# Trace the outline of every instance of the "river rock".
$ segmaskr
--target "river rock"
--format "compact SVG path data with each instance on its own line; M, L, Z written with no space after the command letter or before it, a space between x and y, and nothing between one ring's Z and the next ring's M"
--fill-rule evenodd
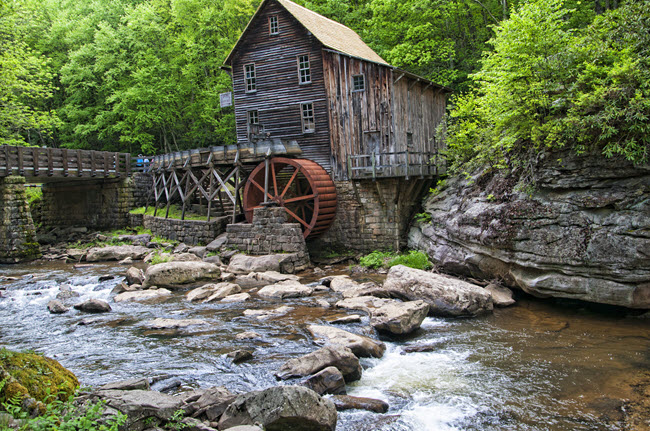
M373 340L368 337L356 334L334 327L321 325L310 325L306 328L315 338L317 343L328 342L332 344L338 344L347 347L358 357L367 357L371 356L379 358L382 357L386 347L384 343Z
M329 367L335 367L340 371L346 382L351 382L361 378L362 369L358 358L349 348L336 344L332 344L324 347L303 356L286 361L274 375L279 379L285 380L290 378L307 376L318 372Z
M246 332L239 333L235 335L235 339L238 340L260 339L262 338L261 334L251 331L244 331Z
M193 302L210 302L223 299L230 295L236 294L241 292L241 288L238 284L223 282L222 283L212 284L207 284L191 291L186 294L186 300Z
M219 266L223 265L223 263L220 257L215 255L216 256L206 256L201 260L207 263L211 263L216 265Z
M76 249L72 248L66 250L66 253L68 257L68 259L72 261L79 262L84 258L86 254L86 250L80 249Z
M237 395L230 392L224 387L213 387L204 391L202 395L195 401L188 403L185 407L186 414L195 418L205 418L212 422L217 421L226 409L235 399Z
M493 306L490 294L480 287L455 278L407 267L403 265L396 265L389 270L388 275L384 283L384 288L394 296L402 299L414 301L421 299L429 304L429 313L438 316L472 316L492 310Z
M512 290L505 287L494 284L490 284L484 288L492 297L494 306L499 307L506 307L514 304L513 294Z
M50 300L47 305L48 311L52 314L61 314L66 313L69 309L59 300Z
M135 245L139 245L146 246L151 240L152 236L149 234L139 234L137 235L122 235L118 236L118 241L130 242Z
M264 272L255 272L247 274L237 275L234 282L245 288L254 288L266 286L285 281L298 281L299 277L292 274L285 274L275 271L268 271Z
M64 301L74 298L76 298L80 296L81 295L77 292L68 288L67 290L60 289L61 291L57 294L56 299Z
M186 253L189 251L190 247L187 245L183 243L180 243L174 248L173 253L177 254Z
M293 265L288 265L293 257L291 254L272 254L260 256L250 256L243 254L235 254L230 260L227 271L237 274L247 274L253 272L264 272L268 271L285 272L294 272L286 270L289 266L293 267Z
M109 304L105 301L97 299L90 299L81 303L74 305L74 308L83 312L98 313L110 312L111 308Z
M313 391L305 387L295 386L284 386L280 387L274 387L261 391L257 391L238 396L235 400L226 410L219 421L219 429L224 430L237 425L249 425L260 424L265 430L318 431L334 431L336 427L337 415L334 404L330 401L321 397Z
M228 428L224 431L264 431L263 429L257 426L251 425L243 425L241 426L237 426L229 428Z
M353 314L349 315L333 319L328 321L328 323L333 324L344 324L357 323L361 322L362 318L362 316L357 314Z
M335 405L337 410L340 411L351 409L368 410L377 413L386 413L390 407L385 401L369 398L357 397L346 395L336 395L330 398Z
M123 245L121 246L112 246L91 248L86 255L86 261L90 262L107 261L115 260L119 261L129 257L135 260L143 259L150 251L148 248L141 246Z
M207 252L207 248L204 246L197 246L189 249L188 252L195 255L201 259L203 259Z
M120 412L127 416L126 423L120 428L131 431L141 431L148 427L147 420L149 418L163 422L169 421L172 417L182 406L183 402L181 398L154 391L140 390L101 390L93 392L86 397L95 402L99 400L103 401L107 406Z
M99 390L149 390L150 386L149 379L145 378L134 378L136 379L131 379L113 382L108 383L97 388Z
M249 360L253 358L253 352L249 350L240 349L228 353L226 356L232 359L233 363L237 363Z
M283 306L273 309L259 309L255 310L251 309L244 310L243 315L249 317L254 317L258 320L263 320L267 319L271 317L275 317L283 315L293 310L295 308L288 306Z
M125 292L115 296L114 298L114 302L155 302L167 299L172 295L171 291L162 288L160 289L153 289L138 291Z
M370 323L376 329L380 331L384 331L399 335L409 333L418 329L427 315L429 310L429 306L425 301L420 300L416 301L402 302L393 301L373 310L372 311Z
M365 312L369 314L376 309L395 302L397 301L393 300L381 298L373 296L358 296L344 299L339 301L335 304L336 307L354 310L360 310Z
M313 293L313 288L307 286L295 281L285 281L273 285L265 286L257 292L257 295L263 298L280 300L290 298L295 298L308 296Z
M138 284L142 285L144 281L145 278L144 273L141 269L134 267L130 267L127 271L125 276L126 280L129 285Z
M539 297L558 297L644 309L650 308L650 239L647 229L650 223L650 165L634 165L621 157L604 158L599 152L576 155L572 150L540 153L529 170L535 189L527 193L519 192L517 175L504 176L493 171L479 172L470 179L450 178L441 193L426 200L424 207L432 219L431 223L417 224L409 231L409 247L423 249L442 270L488 280L498 279L508 287L520 289ZM491 193L492 199L485 199Z
M200 262L203 260L195 254L187 252L189 253L185 253L171 254L170 257L170 261L181 262Z
M202 325L206 325L209 323L207 321L199 319L175 319L161 318L157 318L150 321L143 323L143 326L147 328L156 330L165 329L172 329L185 328L191 326Z
M219 266L203 262L181 262L173 261L153 265L148 268L145 273L145 279L143 286L147 287L153 285L167 287L193 283L204 280L218 279L220 274Z
M227 235L226 233L222 233L216 238L206 246L206 249L211 252L214 252L220 250L227 242Z
M337 367L330 366L309 377L302 382L302 385L311 389L320 395L329 394L336 394L334 395L346 394L345 381L341 372Z
M221 298L221 302L228 303L244 302L250 300L252 296L248 293L238 293L240 294L235 294L229 295L222 299Z

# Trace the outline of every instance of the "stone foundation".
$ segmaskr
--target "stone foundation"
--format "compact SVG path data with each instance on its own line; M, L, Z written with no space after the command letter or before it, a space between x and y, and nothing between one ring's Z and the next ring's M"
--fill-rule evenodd
M159 217L155 217L147 215L135 215L131 214L132 221L142 220L142 224L146 229L150 229L153 235L179 241L189 245L208 244L219 235L224 232L230 217L225 217L213 218L210 222L198 220L182 220Z
M0 263L15 263L40 257L40 249L36 237L34 224L30 212L25 191L25 177L10 176L0 179Z
M93 229L110 229L121 228L129 225L129 212L133 205L133 182L131 178L117 180L112 179L87 181L47 183L43 184L42 221L43 226L54 227L84 226Z
M296 223L287 223L287 215L284 208L279 207L255 208L252 224L228 224L226 230L228 238L227 247L237 249L251 255L262 255L278 253L291 253L296 255L296 267L302 266L309 262L309 256L300 224Z
M399 250L406 246L406 238L409 225L415 212L419 208L423 195L435 181L430 179L414 179L392 178L388 179L349 181L336 181L338 205L336 219L328 231L315 241L310 243L310 247L326 247L343 248L363 252L388 249Z
M152 175L148 173L136 173L132 175L133 193L133 207L136 208L141 207L145 207L149 198L153 203L152 190L153 185L152 182Z

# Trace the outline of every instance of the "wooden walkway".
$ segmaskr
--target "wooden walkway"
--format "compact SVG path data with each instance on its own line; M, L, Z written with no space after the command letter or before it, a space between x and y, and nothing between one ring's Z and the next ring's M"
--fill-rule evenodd
M43 182L81 180L108 178L117 178L131 175L133 170L131 157L130 153L123 153L57 148L19 147L2 145L0 149L0 178L12 175L17 175L25 177L27 182Z

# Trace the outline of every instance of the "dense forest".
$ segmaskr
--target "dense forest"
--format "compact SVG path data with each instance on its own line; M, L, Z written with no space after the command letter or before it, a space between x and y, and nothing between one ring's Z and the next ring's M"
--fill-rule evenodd
M453 88L449 117L444 128L450 148L450 160L455 168L478 162L507 167L521 157L544 146L571 146L582 152L597 144L607 155L621 154L638 163L647 162L650 82L650 7L646 1L583 0L313 0L296 2L351 27L389 63ZM235 142L233 109L219 107L219 93L231 90L230 77L219 68L258 5L260 0L0 0L0 144L31 145L121 151L149 154Z

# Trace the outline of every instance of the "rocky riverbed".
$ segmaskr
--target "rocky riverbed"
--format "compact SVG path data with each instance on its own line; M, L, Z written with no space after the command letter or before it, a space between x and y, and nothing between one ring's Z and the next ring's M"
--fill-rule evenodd
M595 309L583 303L549 303L522 297L511 308L494 307L491 290L444 276L397 267L387 275L351 273L348 267L325 267L296 274L281 274L278 258L266 257L264 265L241 256L229 262L203 262L200 250L179 250L172 256L178 260L151 266L141 264L44 262L1 267L0 332L3 345L16 350L34 349L55 358L77 375L83 385L98 386L115 381L146 378L153 389L188 404L198 401L208 388L222 387L234 396L284 386L302 385L323 394L338 410L336 430L434 430L573 429L596 430L640 429L648 424L647 401L650 336L650 319L644 314L616 308ZM219 428L220 416L197 415L207 427ZM352 404L341 393L370 399ZM60 301L59 315L49 312L53 301ZM289 399L284 391L274 390L274 398ZM254 403L250 395L239 403Z

